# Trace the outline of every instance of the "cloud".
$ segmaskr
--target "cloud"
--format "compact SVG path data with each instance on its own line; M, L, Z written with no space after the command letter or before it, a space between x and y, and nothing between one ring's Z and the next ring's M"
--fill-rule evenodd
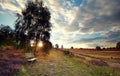
M85 47L92 47L98 45L105 46L109 46L110 42L112 40L111 46L115 46L115 42L112 41L119 41L119 37L116 36L119 34L117 30L119 30L120 28L119 23L120 25L120 18L119 20L120 12L120 7L117 7L120 5L120 1L108 0L83 0L83 2L78 6L74 6L74 3L69 1L59 0L54 0L50 1L46 0L48 8L50 8L51 12L51 21L53 25L52 40L53 43L56 44L54 43L64 44L69 46L74 45L78 47L80 46ZM85 34L83 35L92 34L96 34L94 33L99 33L102 35L99 37L94 37L94 35L91 39L90 37L86 38L79 38L79 36L77 39L75 35L78 35ZM60 35L56 35L59 33L61 33ZM110 35L115 35L111 37ZM117 35L114 34L118 33L117 34ZM68 44L72 44L70 45ZM110 32L111 31L113 32Z
M83 38L76 40L75 40L71 42L78 43L92 43L96 41L105 40L107 38L105 37L96 37L94 38Z
M106 33L107 38L108 36L107 42L111 42L115 43L120 42L120 31L108 31L110 32Z
M80 28L74 29L77 30L79 29L80 33L92 33L97 32L108 31L108 30L113 28L115 26L119 26L120 22L120 13L119 15L120 11L120 7L117 7L120 5L120 1L108 0L88 0L90 1L84 0L84 1L80 7L79 6L79 11L77 13L75 20L74 19L71 25L71 26L78 27L79 27ZM83 27L80 27L79 26L80 21L83 25ZM78 25L76 25L77 23Z
M25 4L24 6L25 2L24 0L3 0L1 1L0 2L0 8L2 8L2 9L7 11L7 10L14 13L14 12L17 13L21 13L21 10L24 8Z
M120 40L119 34L120 32L120 14L120 9L119 4L120 6L120 1L110 0L81 0L82 2L81 4L76 6L76 0L44 0L45 6L47 6L49 9L51 13L51 21L52 25L51 38L52 43L55 44L57 43L61 45L63 44L67 46L65 47L70 47L73 45L75 45L77 47L92 47L97 45L101 45L105 44L107 47L111 41L112 42L114 43L110 46L115 45L116 42ZM0 8L1 8L7 11L16 12L21 12L21 9L25 8L25 0L4 0L0 1ZM96 33L100 33L100 36L96 37L96 36L86 38L88 34L91 35ZM83 35L85 36L81 38L78 36ZM100 41L103 42L105 43L100 43ZM78 37L75 36L77 35Z
M16 2L23 10L25 7L25 0L16 0Z
M92 41L95 47L96 43L98 45L106 44L103 46L111 46L109 45L110 43L112 47L113 46L115 46L116 42L118 42L120 39L119 33L120 27L120 7L117 7L120 5L120 1L108 0L84 0L82 4L78 7L78 10L74 19L70 25L69 24L66 30L69 32L71 31L72 32L79 31L79 33L77 32L79 34L90 34L99 33L104 36L103 37L91 38L82 38L76 39L75 37L75 41L72 42L75 43L85 43L83 44L88 43L85 45L89 45L87 46L91 47L91 43ZM99 40L102 40L100 41L105 43L99 43ZM103 34L107 34L107 36L105 35Z

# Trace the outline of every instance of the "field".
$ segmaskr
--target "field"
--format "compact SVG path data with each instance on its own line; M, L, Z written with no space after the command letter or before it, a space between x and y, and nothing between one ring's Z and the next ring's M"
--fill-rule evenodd
M102 66L94 65L88 62L85 62L83 59L75 57L71 57L64 55L64 53L57 49L56 51L56 49L52 49L49 55L45 57L39 57L37 61L35 63L31 64L27 64L24 66L26 70L25 74L22 76L120 76L120 69L110 68L112 67L106 66ZM88 53L88 51L85 52Z
M69 49L52 49L50 50L50 54L43 56L41 56L37 57L37 61L35 62L27 62L25 58L24 59L24 54L23 50L16 50L10 47L9 47L5 49L0 51L0 57L1 55L0 62L0 76L36 76L120 76L120 69L119 58L118 60L116 59L120 57L120 52L118 51L103 51L87 50ZM65 54L64 50L65 51L73 52L71 53L74 55Z
M104 50L100 51L96 50L92 49L94 50L86 50L72 49L74 50L70 49L70 51L74 53L75 55L80 56L78 55L83 56L93 58L99 59L111 62L115 62L120 63L120 51L108 50Z

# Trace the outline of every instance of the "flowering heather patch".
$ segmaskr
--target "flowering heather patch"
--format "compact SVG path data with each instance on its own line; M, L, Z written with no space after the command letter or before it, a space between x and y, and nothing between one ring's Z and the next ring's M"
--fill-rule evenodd
M10 64L9 63L8 68L10 71L10 72L14 73L15 71L15 73L20 71L21 67L21 65L19 64Z
M0 76L13 76L18 73L20 72L23 62L24 64L24 59L22 58L22 54L18 52L17 52L14 50L1 50L0 53Z

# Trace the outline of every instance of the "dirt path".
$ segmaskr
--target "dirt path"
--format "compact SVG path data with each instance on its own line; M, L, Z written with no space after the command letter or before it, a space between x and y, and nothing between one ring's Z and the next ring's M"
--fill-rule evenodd
M38 58L37 62L33 63L35 64L30 65L28 64L25 66L26 72L24 75L25 76L89 76L86 72L85 70L88 68L84 69L79 65L80 66L78 66L70 60L59 51L55 50L54 50L52 51L51 51L49 56L45 58L44 57Z

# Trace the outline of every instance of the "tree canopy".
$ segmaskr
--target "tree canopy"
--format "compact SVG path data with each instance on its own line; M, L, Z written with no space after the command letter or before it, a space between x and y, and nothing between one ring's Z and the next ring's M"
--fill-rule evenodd
M31 41L29 40L34 40L36 42L36 46L39 40L44 41L49 41L50 37L51 25L50 20L51 16L49 11L47 7L45 7L42 1L37 1L37 0L35 1L28 1L25 6L26 6L26 8L22 10L22 15L18 14L18 13L16 14L18 18L17 19L15 25L15 31L16 41L21 44L25 44L22 42L26 42L27 44Z

